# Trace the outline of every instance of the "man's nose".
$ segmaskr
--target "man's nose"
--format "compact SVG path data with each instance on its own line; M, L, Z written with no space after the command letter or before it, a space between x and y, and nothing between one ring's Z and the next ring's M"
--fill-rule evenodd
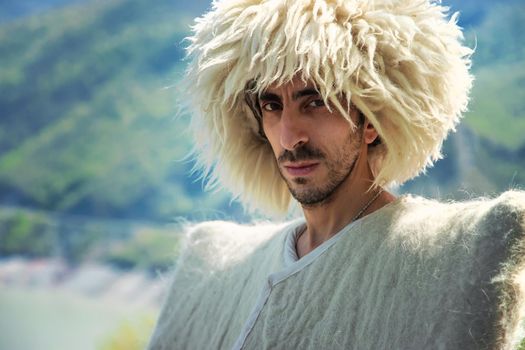
M281 120L281 137L280 141L282 147L288 150L293 150L298 147L308 142L308 134L304 124L304 119L301 115L300 111L292 108L288 108L284 107L282 111Z

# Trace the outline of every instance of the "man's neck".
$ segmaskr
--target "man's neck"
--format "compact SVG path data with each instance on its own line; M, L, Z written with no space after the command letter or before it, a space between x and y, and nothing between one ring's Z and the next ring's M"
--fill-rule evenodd
M379 188L369 190L370 186L373 181L373 176L369 168L367 163L358 162L355 169L352 173L331 197L329 201L316 206L302 207L307 225L306 229L297 241L296 248L298 256L302 257L333 236L347 225L364 209L360 216L361 217L365 216L379 209L385 205L395 200L395 197L389 193Z

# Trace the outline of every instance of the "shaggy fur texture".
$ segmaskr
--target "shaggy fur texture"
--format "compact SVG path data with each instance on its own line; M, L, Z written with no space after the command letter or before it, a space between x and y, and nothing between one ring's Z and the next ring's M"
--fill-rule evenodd
M285 234L296 222L287 227L271 225L251 227L222 222L201 223L190 232L186 251L179 262L173 283L149 346L149 350L184 349L231 349L234 344L245 349L316 349L402 350L413 349L512 350L523 337L525 313L525 192L506 192L497 199L445 204L416 197L406 196L358 221L347 230L340 232L336 241L313 259L308 258L315 250L295 263L286 266L283 257Z
M299 74L306 80L313 80L325 100L346 115L350 101L359 108L378 130L382 144L369 150L369 163L376 177L375 185L399 184L417 175L441 156L440 150L447 133L454 128L467 104L472 78L469 72L471 50L462 45L462 33L456 22L456 15L448 19L447 8L429 0L226 0L214 2L212 10L196 20L188 49L189 64L184 89L192 118L191 127L196 140L197 167L203 170L210 186L219 184L232 192L250 209L258 209L268 213L284 212L288 210L291 197L285 183L281 178L270 146L258 133L258 123L245 102L246 88L250 82L254 82L249 92L257 94L273 83L285 83Z

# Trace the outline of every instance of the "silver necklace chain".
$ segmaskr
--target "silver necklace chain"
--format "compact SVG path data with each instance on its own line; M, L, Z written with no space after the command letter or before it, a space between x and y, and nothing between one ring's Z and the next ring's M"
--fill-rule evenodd
M383 191L383 189L382 189L364 206L356 216L355 215L351 221L352 222L353 222L360 218L361 216L369 207L379 196Z
M352 222L353 222L360 218L361 216L370 206L379 196L383 191L383 189L379 189L381 190L376 194L374 196L371 200L369 200L356 216L355 215L351 221ZM306 232L307 228L306 224L304 228L301 232L296 238L295 247L296 253L297 251L298 253L298 246L299 237L303 235Z
M369 207L379 196L384 190L383 189L379 189L381 190L368 202L365 205L356 216L354 216L352 220L349 222L353 222L360 218L361 216ZM297 237L296 241L297 240L298 242L298 238L303 235L302 234L306 232L307 228L306 224L305 227Z

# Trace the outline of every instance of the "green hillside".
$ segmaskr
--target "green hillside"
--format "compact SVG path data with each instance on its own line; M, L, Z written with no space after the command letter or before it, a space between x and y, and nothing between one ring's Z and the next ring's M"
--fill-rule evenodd
M488 139L494 143L499 144L514 150L525 148L525 40L523 33L525 26L525 3L519 3L508 5L494 5L488 17L477 27L469 31L467 36L476 48L473 68L476 79L474 85L470 107L470 112L466 117L466 122L477 134Z
M3 65L0 75L0 186L1 200L52 210L103 216L144 218L168 220L175 216L193 213L197 216L211 216L204 208L232 211L225 196L202 195L201 183L187 178L192 164L184 159L191 146L184 132L185 118L175 118L176 108L174 101L177 80L180 75L181 43L191 16L178 11L171 1L157 1L153 7L148 1L117 1L94 1L88 5L79 5L12 23L0 29L0 53Z
M476 86L473 90L470 111L466 117L466 123L481 136L493 142L514 150L525 147L525 60L509 63L500 63L482 67L476 70Z
M145 0L100 0L78 4L5 23L0 26L0 174L0 204L20 205L61 212L97 216L169 220L178 216L189 216L197 219L242 214L239 205L231 205L226 194L204 194L200 182L188 176L193 163L184 160L191 146L185 133L186 117L176 117L177 82L182 73L183 39L195 13L185 12L177 1L159 0L153 4ZM444 146L448 159L441 162L427 176L408 184L403 190L420 188L426 193L437 184L443 192L452 191L467 181L473 192L501 191L511 184L524 186L525 180L525 61L522 31L525 11L519 1L499 4L482 15L470 14L479 22L468 26L467 39L477 47L473 66L476 77L471 106L464 125L467 131L451 137ZM189 7L203 7L203 1L198 1ZM470 159L465 171L464 159Z

